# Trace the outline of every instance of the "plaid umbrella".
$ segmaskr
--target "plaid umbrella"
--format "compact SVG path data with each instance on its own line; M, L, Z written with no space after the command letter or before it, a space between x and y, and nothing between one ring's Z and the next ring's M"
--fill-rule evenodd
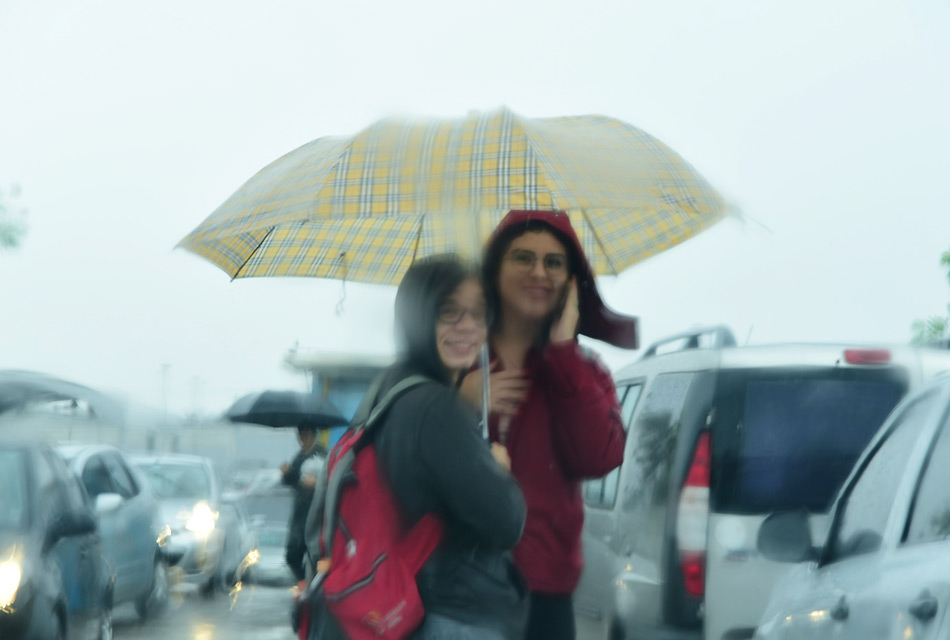
M613 274L685 240L721 219L726 214L723 200L700 174L671 149L640 129L608 117L595 116L528 119L503 108L452 120L386 119L349 138L320 137L263 168L178 244L211 261L234 278L261 276L307 276L396 285L416 257L455 250L470 255L477 253L495 225L509 209L567 210L596 274Z

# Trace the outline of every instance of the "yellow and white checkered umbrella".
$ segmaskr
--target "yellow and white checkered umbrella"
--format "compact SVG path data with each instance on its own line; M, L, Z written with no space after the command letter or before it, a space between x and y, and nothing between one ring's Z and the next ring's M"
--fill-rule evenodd
M415 258L454 250L471 255L478 252L498 221L511 209L567 210L596 274L613 274L685 240L724 217L724 201L701 175L669 147L634 126L603 116L528 119L503 108L452 120L385 119L350 138L320 138L282 157L255 175L178 244L210 260L234 278L261 276L307 276L396 285Z

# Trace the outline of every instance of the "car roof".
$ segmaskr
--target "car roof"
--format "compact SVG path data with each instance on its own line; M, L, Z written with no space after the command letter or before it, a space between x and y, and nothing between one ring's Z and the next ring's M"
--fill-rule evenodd
M112 445L104 444L71 444L59 444L54 447L56 451L72 465L81 466L91 456L95 454L107 451L116 452L122 454L121 450Z
M767 345L737 346L715 346L708 348L690 348L672 352L650 355L652 348L639 360L618 370L614 377L619 381L629 380L657 373L676 371L697 371L734 368L803 367L821 366L852 367L885 366L906 368L916 379L928 379L942 371L950 371L950 350L906 345L877 345L854 343L780 343ZM889 361L884 365L852 365L845 361L845 350L876 350L885 349L889 354Z
M214 466L212 460L207 457L188 454L174 453L161 453L157 454L135 455L131 456L134 462L141 464L161 464L165 463L172 464L184 464Z

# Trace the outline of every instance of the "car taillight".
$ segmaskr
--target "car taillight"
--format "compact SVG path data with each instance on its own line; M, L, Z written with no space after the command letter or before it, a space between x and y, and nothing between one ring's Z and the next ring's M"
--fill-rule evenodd
M844 353L845 360L848 364L859 365L879 365L888 364L891 359L891 354L889 350L885 349L847 349Z
M678 508L677 529L677 538L680 567L686 592L691 596L702 597L704 593L707 528L709 509L709 494L711 461L710 456L710 435L708 431L702 433L697 442L692 461L681 491Z

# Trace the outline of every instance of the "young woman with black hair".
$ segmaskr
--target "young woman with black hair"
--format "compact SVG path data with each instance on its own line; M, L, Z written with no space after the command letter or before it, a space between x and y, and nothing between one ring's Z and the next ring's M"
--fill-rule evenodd
M431 380L400 395L387 414L375 442L376 458L398 501L408 528L426 513L438 513L447 529L440 546L419 572L417 579L427 618L413 638L508 640L522 637L527 596L508 554L520 539L526 516L525 502L517 482L510 473L507 453L501 445L492 446L481 437L475 411L457 395L458 378L471 368L487 335L486 303L476 269L452 256L439 256L418 261L409 270L398 288L395 305L396 334L401 346L400 360L385 374L378 397L409 376L421 374Z

